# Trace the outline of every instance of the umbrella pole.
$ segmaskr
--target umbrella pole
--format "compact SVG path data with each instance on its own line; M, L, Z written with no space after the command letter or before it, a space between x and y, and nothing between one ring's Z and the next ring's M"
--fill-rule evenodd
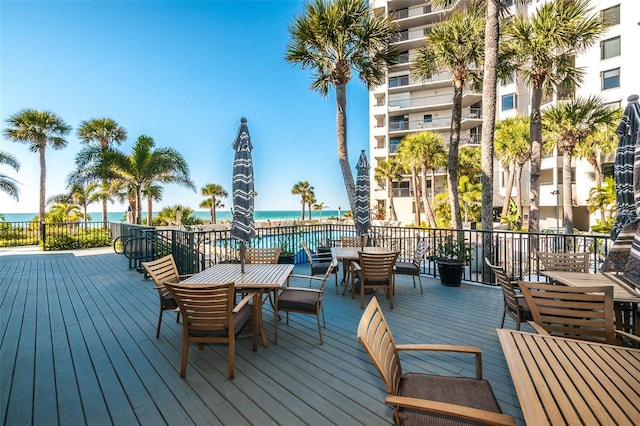
M240 257L241 269L241 273L245 273L245 259L246 249L245 242L243 241L241 241L240 246Z

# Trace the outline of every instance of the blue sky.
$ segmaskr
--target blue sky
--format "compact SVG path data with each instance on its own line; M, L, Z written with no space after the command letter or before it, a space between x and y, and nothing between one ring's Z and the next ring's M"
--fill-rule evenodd
M5 129L7 117L25 108L53 111L73 127L66 148L57 151L47 148L47 197L64 192L66 175L74 168L73 160L81 145L75 131L81 121L102 117L112 118L127 130L129 139L118 148L129 154L134 141L142 134L153 137L157 147L174 146L188 162L197 193L175 185L166 185L162 201L154 204L154 210L177 203L199 210L200 188L208 183L218 183L230 192L233 155L231 145L243 116L247 118L252 141L257 196L256 210L298 210L301 200L290 191L297 181L308 180L315 189L316 198L333 209L349 207L337 158L334 91L326 99L310 90L311 74L284 60L291 21L303 11L304 1L0 1L0 126ZM37 154L29 152L27 145L1 138L0 149L17 157L22 167L18 173L4 166L1 172L21 182L19 203L0 193L0 213L38 212L39 169ZM368 94L361 81L350 82L347 102L349 155L353 173L361 149L368 149ZM124 210L122 204L109 205L109 211ZM101 211L98 204L90 206L90 211ZM231 204L231 198L224 200L227 210Z

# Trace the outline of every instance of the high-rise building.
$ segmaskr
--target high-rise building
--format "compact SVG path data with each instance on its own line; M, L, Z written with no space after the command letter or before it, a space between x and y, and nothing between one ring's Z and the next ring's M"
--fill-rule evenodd
M386 181L374 179L375 169L380 162L394 156L402 137L427 130L440 134L448 145L450 133L453 88L451 75L444 71L425 80L416 78L411 71L418 48L424 44L431 29L457 9L465 6L466 0L455 2L453 7L446 9L438 8L423 0L373 0L372 8L393 18L399 24L400 36L393 46L399 53L398 64L389 69L387 82L370 92L370 135L372 186L372 208L379 214L385 213L385 219L390 220L390 197L392 197L399 220L405 223L413 223L415 215L414 193L422 191L419 181L415 185L411 175L405 175L388 189ZM598 43L575 58L576 66L581 67L585 73L582 85L574 91L561 92L545 100L546 105L573 96L599 95L613 106L625 107L629 95L640 92L640 80L635 77L639 67L631 46L640 34L640 0L591 0L592 14L598 14L609 27ZM540 204L540 229L562 226L562 157L554 154L543 157L541 173ZM593 170L586 160L574 159L573 175L574 219L576 229L587 230L595 222L586 207L589 191L595 184ZM461 146L480 144L482 124L482 94L467 86L462 99ZM498 87L496 119L530 114L530 88L516 80ZM498 161L494 161L494 208L500 209L505 195L505 175ZM431 196L445 191L446 171L443 167L428 175L425 191ZM526 168L522 178L522 190L524 205L524 224L528 219L529 175ZM511 13L532 14L543 1L537 0L525 7L509 6ZM606 171L611 175L613 156L604 159ZM424 221L424 209L421 205L422 219Z

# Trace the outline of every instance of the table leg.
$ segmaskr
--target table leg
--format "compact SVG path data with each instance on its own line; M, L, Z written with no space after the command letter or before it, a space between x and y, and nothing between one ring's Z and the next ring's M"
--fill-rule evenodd
M267 347L268 346L268 342L264 326L262 314L263 304L263 294L264 290L260 289L259 291L258 302L260 306L259 306L257 314L258 318L257 317L258 323L259 331L262 337L263 347Z

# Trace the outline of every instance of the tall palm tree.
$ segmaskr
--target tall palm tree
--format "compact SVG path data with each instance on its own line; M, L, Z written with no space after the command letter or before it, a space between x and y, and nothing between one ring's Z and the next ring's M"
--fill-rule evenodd
M142 194L147 200L147 225L152 227L153 221L153 201L162 201L163 188L153 181L146 185L142 190Z
M209 207L211 216L211 224L217 224L216 212L216 208L221 206L221 203L218 198L224 198L228 197L228 193L220 184L210 183L201 188L201 195L209 197L209 198L201 203L199 207ZM207 201L206 206L202 205Z
M306 195L305 199L305 203L307 206L307 208L309 216L309 220L312 220L312 206L317 200L314 192L311 192Z
M325 209L329 208L329 206L327 206L326 207L325 202L316 202L312 207L314 211L319 211L320 215L320 220L322 220L322 211Z
M381 180L385 182L385 186L387 189L387 194L389 201L390 221L397 221L397 214L395 209L393 193L393 182L398 181L402 179L402 166L397 156L390 157L386 160L380 161L374 171L374 178L379 181Z
M101 193L99 192L100 184L95 182L84 186L80 184L73 186L70 191L70 195L73 202L82 207L83 217L85 222L89 220L89 216L87 211L88 205L102 199Z
M155 148L155 143L152 137L141 135L132 147L132 152L129 156L112 150L107 160L114 172L129 189L127 193L134 197L136 212L136 223L140 224L142 215L142 191L147 188L157 183L174 183L191 189L195 191L195 187L189 176L189 167L180 153L172 148Z
M432 132L427 131L409 135L403 138L398 149L399 156L409 165L415 162L420 170L420 187L422 190L422 202L424 206L428 226L435 227L436 223L431 206L433 200L429 200L427 192L427 171L434 168L434 157L444 154L444 142L441 136ZM414 185L414 195L416 198L416 205L420 204L418 187ZM436 183L435 182L432 175L432 191ZM416 224L420 224L419 220Z
M3 173L0 173L0 191L4 192L17 201L19 201L19 193L18 182L14 179L8 176ZM17 172L20 168L20 164L16 158L12 155L6 152L0 151L0 165L7 165L12 168Z
M481 150L479 146L464 145L459 150L459 164L458 168L460 177L467 176L470 182L474 184L479 183L482 174L481 161Z
M475 9L471 9L467 12L456 12L446 21L434 27L428 36L425 45L418 50L418 54L414 62L413 71L416 76L423 78L427 78L434 73L445 69L452 73L454 89L448 160L447 165L447 180L451 207L452 223L453 228L461 229L461 216L458 195L458 151L460 136L460 127L462 116L462 98L465 85L469 83L476 83L481 82L484 51L484 19Z
M301 199L302 212L301 213L301 219L305 221L305 207L310 193L313 193L314 189L308 181L298 181L292 188L291 193L295 195L300 195Z
M546 135L554 142L563 159L563 173L562 177L563 195L564 226L567 233L573 233L572 172L571 163L574 152L574 148L601 127L613 125L618 117L618 110L606 105L602 99L592 96L587 98L577 98L568 102L555 105L543 110L542 122Z
M24 109L11 116L6 121L9 126L3 132L6 137L15 142L27 143L31 152L38 153L39 157L40 171L39 214L39 221L42 222L45 218L46 186L46 158L45 154L47 146L54 149L61 149L67 146L67 141L64 137L70 132L71 128L59 117L55 113L48 111L41 111L34 109Z
M606 211L616 207L616 186L615 179L610 176L605 178L604 186L602 185L591 188L587 202L587 208L590 213L598 211L600 212L600 222L603 226L606 222Z
M520 66L520 75L525 83L531 87L530 116L531 149L530 170L530 185L529 232L539 232L540 206L540 180L542 153L542 116L540 108L544 94L553 94L557 86L576 87L582 80L582 71L575 66L574 59L575 55L584 51L598 41L605 28L597 15L590 13L589 0L565 0L546 2L540 6L530 18L515 16L504 32L506 39L506 48L514 53Z
M349 162L347 138L347 84L352 78L352 72L356 73L369 90L385 82L387 66L397 63L397 53L390 50L389 45L396 39L398 32L396 23L391 18L378 16L371 11L367 0L312 0L306 4L304 12L293 21L289 28L291 38L285 58L289 62L300 65L303 71L309 69L313 70L311 89L326 98L331 88L335 88L336 98L337 153L351 210L355 212L355 182Z
M77 131L78 136L83 144L88 145L76 155L76 164L78 171L83 170L85 172L74 173L69 177L75 180L74 184L86 184L93 181L100 181L103 187L108 186L108 181L112 178L109 166L105 161L109 152L117 145L121 144L127 137L127 133L125 129L119 125L113 119L107 118L93 118L93 119L82 121ZM107 226L107 202L110 198L106 193L102 193L102 216L103 226Z
M502 217L507 216L509 209L513 185L515 181L516 191L516 204L519 220L522 221L522 191L521 178L524 166L530 157L530 137L529 116L516 116L510 118L504 119L497 122L495 128L496 132L494 140L494 146L497 158L501 159L503 163L503 167L507 173L507 181L505 187L505 192L506 196L502 211Z

